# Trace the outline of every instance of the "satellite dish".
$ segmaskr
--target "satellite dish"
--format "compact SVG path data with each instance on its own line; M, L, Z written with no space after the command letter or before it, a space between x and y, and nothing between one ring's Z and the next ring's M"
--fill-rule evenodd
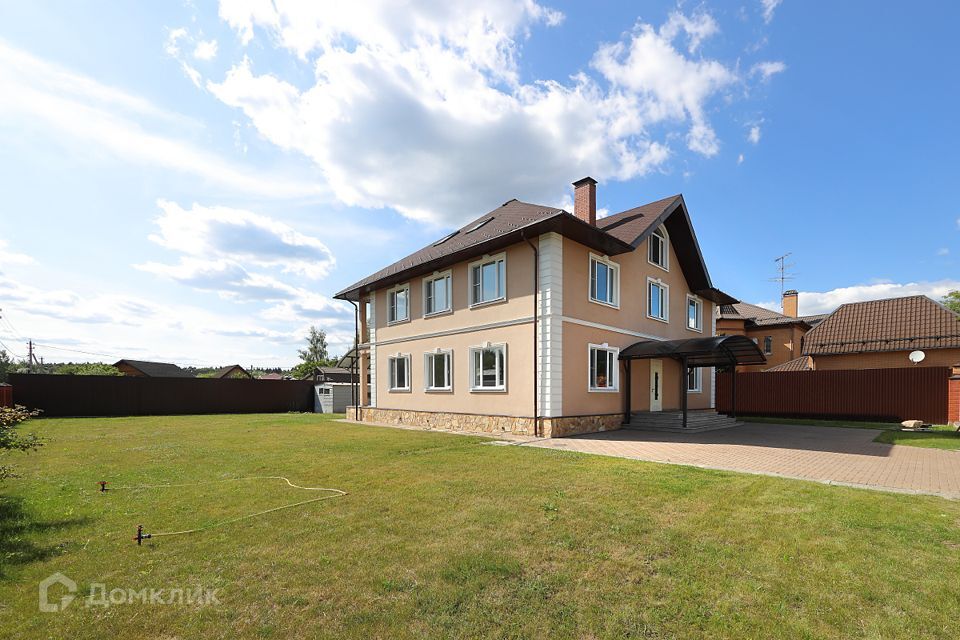
M914 350L916 351L911 352L908 357L910 361L914 364L918 364L925 359L925 352L918 350Z

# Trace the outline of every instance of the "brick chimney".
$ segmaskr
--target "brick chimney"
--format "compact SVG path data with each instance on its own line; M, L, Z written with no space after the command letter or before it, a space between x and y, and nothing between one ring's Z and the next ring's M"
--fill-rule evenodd
M795 290L788 290L783 293L782 304L783 314L789 317L795 318L798 317L798 292Z
M596 225L596 187L597 181L590 177L585 177L573 183L575 188L574 201L574 213L576 217L594 226Z

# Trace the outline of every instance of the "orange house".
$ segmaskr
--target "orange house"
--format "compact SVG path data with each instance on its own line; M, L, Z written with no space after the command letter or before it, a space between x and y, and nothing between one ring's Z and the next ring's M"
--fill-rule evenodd
M713 367L765 361L757 346L741 336L715 337L715 306L738 302L712 286L683 197L678 194L598 220L595 179L585 178L575 183L574 214L549 206L511 200L448 235L339 292L336 297L358 305L359 369L370 373L359 377L361 407L354 409L360 420L487 432L510 432L548 437L617 428L649 413L679 428L717 426L718 417L708 411L714 406ZM688 410L701 410L690 424Z

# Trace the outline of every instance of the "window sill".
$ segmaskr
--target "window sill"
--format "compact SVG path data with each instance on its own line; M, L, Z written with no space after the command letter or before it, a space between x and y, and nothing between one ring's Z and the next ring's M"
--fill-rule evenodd
M499 298L487 301L484 301L470 304L469 307L471 309L483 307L497 304L506 302L508 298L504 297Z
M440 393L453 393L453 388L425 388L423 392L433 394Z
M691 394L698 394L702 393L702 389L690 390L688 389L687 391L688 395Z
M653 316L649 314L647 314L647 318L650 319L666 324L669 324L669 319L667 318L661 318Z
M411 393L411 389L409 388L398 388L394 389L388 389L388 393Z
M609 308L619 310L620 308L619 304L615 304L596 299L592 298L593 297L588 297L588 301L595 304Z
M448 308L443 310L427 313L426 311L423 315L424 320L425 319L440 316L452 314L453 310Z
M703 329L701 328L692 328L688 326L685 328L689 331L703 334Z
M470 391L472 393L506 393L506 387L497 387L495 388L471 388Z
M598 388L588 387L588 393L618 393L620 388Z
M393 326L407 323L411 322L409 316L408 318L399 320L389 321L388 321L386 326Z
M649 264L662 270L665 272L669 273L669 264L666 266L661 265L655 262L654 262L648 258L648 264Z

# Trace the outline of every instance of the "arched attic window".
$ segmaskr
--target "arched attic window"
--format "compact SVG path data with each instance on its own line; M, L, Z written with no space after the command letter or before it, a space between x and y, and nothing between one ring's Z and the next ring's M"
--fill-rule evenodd
M651 235L648 240L648 261L652 264L657 266L665 270L669 270L669 237L665 229L661 224Z

